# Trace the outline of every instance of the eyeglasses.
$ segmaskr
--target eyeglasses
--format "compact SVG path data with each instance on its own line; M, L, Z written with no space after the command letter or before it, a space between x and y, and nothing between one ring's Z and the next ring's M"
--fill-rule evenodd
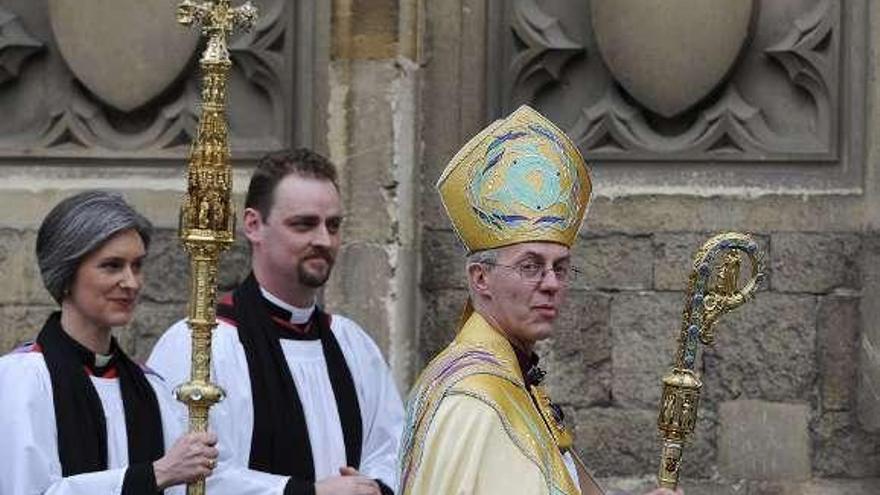
M570 283L577 279L577 276L582 273L580 270L569 265L560 265L550 268L543 264L532 262L526 262L516 265L508 265L496 263L484 262L487 266L495 266L510 269L516 271L523 281L534 284L538 284L542 282L549 271L553 272L558 282L565 285Z

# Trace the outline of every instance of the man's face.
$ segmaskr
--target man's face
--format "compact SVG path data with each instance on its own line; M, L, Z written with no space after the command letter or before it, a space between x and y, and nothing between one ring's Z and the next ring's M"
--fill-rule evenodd
M485 294L489 296L485 309L489 316L513 341L531 346L536 342L549 337L565 295L565 284L558 279L554 270L568 270L570 261L569 248L560 244L545 242L528 242L500 248L497 262L485 274ZM536 278L535 273L543 270L543 277L539 273Z
M323 286L329 277L340 245L340 228L342 217L340 198L337 189L330 181L292 174L281 180L274 191L272 207L267 218L262 218L257 210L249 209L245 210L245 232L252 244L254 267L260 267L261 283L271 291L286 293L295 292L299 289L314 289Z

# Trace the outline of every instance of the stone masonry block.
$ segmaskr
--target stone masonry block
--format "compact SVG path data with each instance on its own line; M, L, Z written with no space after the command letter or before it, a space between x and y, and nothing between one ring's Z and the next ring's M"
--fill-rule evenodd
M657 428L657 410L605 408L581 408L575 412L575 430L576 448L589 469L597 476L642 476L657 472L661 444ZM693 440L686 448L682 468L694 478L700 477L699 473L708 473L715 459L714 432L710 421L702 419L698 421Z
M739 398L757 398L775 401L802 401L811 394L816 377L816 300L814 296L783 294L768 291L760 294L753 300L720 319L716 327L716 343L714 347L703 347L704 381L703 396L707 401L716 403Z
M148 302L142 302L139 306L132 322L125 329L119 329L114 332L124 349L138 362L145 362L151 352L156 340L174 323L181 319L186 318L187 303L172 303L160 304Z
M749 489L748 495L875 495L880 492L880 478L869 478L865 479L816 479L812 481L799 483L794 482L786 483L752 483Z
M175 229L157 229L153 235L145 265L145 284L142 294L142 298L147 301L160 302L186 302L188 298L189 270L189 258L182 245Z
M425 118L422 123L424 142L423 158L420 163L422 188L420 198L423 222L432 228L449 229L450 225L434 187L446 164L469 138L479 132L486 123L485 108L485 78L482 70L472 70L485 64L485 50L474 50L469 47L485 45L485 8L481 3L453 1L449 2L424 2L424 17L429 41L425 46L431 54L423 69L420 103Z
M817 321L817 351L818 371L820 378L820 391L824 410L848 410L853 404L856 391L856 382L858 370L858 342L860 325L859 298L831 295L820 299Z
M428 289L467 289L467 282L465 268L466 252L459 241L455 232L443 230L424 230L422 242L422 286Z
M389 350L389 309L388 305L392 268L384 247L370 244L356 243L343 246L336 260L336 264L324 294L328 311L341 314L355 321L371 336L386 355Z
M728 479L799 481L810 479L811 474L808 424L809 406L802 404L776 403L752 400L740 400L722 403L720 407L720 427L718 443L718 459L720 472Z
M0 357L23 343L35 340L38 334L49 315L58 309L56 306L0 306Z
M189 256L178 237L177 229L157 229L154 233L146 262L145 285L142 296L145 301L178 303L189 301L189 279L190 275ZM250 257L248 243L243 234L239 231L232 246L221 254L218 272L218 294L231 290L246 277L250 270Z
M604 294L581 291L570 291L560 314L553 336L539 345L537 351L541 359L540 365L547 373L545 382L551 396L561 406L611 406L611 367L610 296Z
M880 478L846 479L815 479L804 482L794 482L727 480L714 478L710 480L692 479L685 475L680 481L680 487L686 495L875 495L880 492ZM656 476L648 476L621 478L600 478L598 482L607 495L633 495L646 493L656 488Z
M0 280L4 280L4 289L0 295L0 303L47 305L56 304L44 287L37 263L35 251L36 231L2 228L0 232Z
M423 298L424 309L421 313L420 333L418 338L419 360L415 368L420 371L431 359L451 342L455 336L458 323L467 298L467 291L459 289L443 289L426 292Z
M590 236L581 239L575 244L572 254L572 264L582 270L583 274L577 278L573 285L574 288L587 289L636 290L650 289L653 283L652 256L651 239L646 236L609 235L600 237Z
M825 412L812 424L813 446L813 466L814 474L824 477L864 478L880 476L880 434L866 432L859 425L855 414L849 411Z
M398 72L391 60L358 60L351 63L351 85L348 96L349 107L348 128L348 156L340 167L344 207L350 217L343 227L343 236L348 242L383 243L391 240L394 217L396 185L391 165L393 161L393 121L391 98L389 91Z
M576 448L587 466L598 476L623 476L640 475L655 469L653 465L659 457L660 447L656 426L656 411L610 408L585 408L577 410L575 431L576 435Z
M226 292L233 289L247 277L251 270L250 261L250 252L249 243L242 233L238 231L235 241L232 246L221 254L218 275L218 293Z
M659 402L662 377L672 365L680 323L683 296L679 293L646 292L637 294L627 293L614 295L611 306L612 364L613 373L612 386L614 403L630 407L655 408Z
M771 236L771 263L773 276L771 286L775 291L792 292L827 293L836 288L847 288L858 289L860 285L859 262L860 240L857 235L849 234L776 233Z
M862 302L861 306L862 324L859 351L858 410L860 423L867 431L880 432L880 304L876 303L880 300L880 232L874 232L864 237L862 264Z
M714 233L659 233L654 235L653 243L654 259L654 287L658 290L686 290L688 279L692 270L693 255ZM769 237L760 235L752 235L763 251L769 257ZM769 280L773 273L767 272L765 282L759 290L766 290L769 285ZM769 263L769 258L765 262Z

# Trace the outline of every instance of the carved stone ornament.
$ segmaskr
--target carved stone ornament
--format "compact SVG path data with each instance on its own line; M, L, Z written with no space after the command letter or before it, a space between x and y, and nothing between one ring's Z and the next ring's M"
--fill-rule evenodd
M865 122L869 60L869 0L489 0L486 68L488 120L501 117L523 103L533 106L559 124L603 175L625 190L647 191L659 187L689 187L696 183L733 190L780 190L796 176L801 190L856 191L863 178ZM737 163L736 174L719 164Z
M44 48L44 44L29 34L22 25L19 19L15 14L0 7L0 84L17 77L24 62L29 58Z
M52 28L62 55L73 73L94 95L118 110L131 111L147 103L165 90L181 73L192 57L198 42L197 33L180 28L175 19L176 0L112 0L48 0L49 14Z
M594 32L600 53L605 63L618 82L637 100L647 108L665 117L675 116L704 98L721 82L731 69L748 37L753 11L753 0L593 0L590 4Z

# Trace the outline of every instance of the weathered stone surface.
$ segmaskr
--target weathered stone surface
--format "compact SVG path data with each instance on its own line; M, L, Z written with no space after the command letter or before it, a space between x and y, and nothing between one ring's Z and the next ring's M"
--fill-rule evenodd
M487 29L486 24L487 9L484 0L456 0L425 3L425 51L430 54L426 61L423 78L421 103L424 115L422 133L424 140L424 154L421 163L420 197L422 210L421 219L427 227L442 229L451 228L434 186L446 164L463 144L486 124L486 77L482 70L472 69L486 66L486 50L473 50L474 46L486 46Z
M858 289L860 285L859 262L860 240L857 234L836 234L776 233L771 236L771 263L773 275L771 286L776 291L793 292L827 293L836 288L847 288Z
M360 0L352 2L346 2L333 9L334 34L333 39L333 59L376 59L393 58L396 53L398 38L399 7L397 2L389 0Z
M860 198L853 196L807 196L780 194L771 194L747 199L738 194L711 196L715 192L722 192L726 189L694 184L681 187L651 187L663 194L645 194L643 188L636 188L636 194L627 194L628 183L616 185L596 182L596 195L592 200L585 226L585 231L605 231L630 233L659 232L712 232L728 230L757 232L800 231L857 232L864 228L864 205Z
M154 344L167 328L177 321L186 317L186 303L165 303L161 304L148 302L143 302L138 307L134 318L127 328L117 329L114 333L122 346L137 362L145 362L152 350Z
M754 482L748 484L748 495L874 495L880 492L880 478L870 478L857 480L835 479L817 479L807 482L800 483L792 482L787 483L771 482Z
M561 310L553 337L538 346L537 351L541 358L540 365L547 373L545 382L552 398L562 406L611 406L611 366L610 297L604 294L577 290L569 292L567 301Z
M703 397L712 402L742 398L758 398L775 401L800 401L812 395L816 376L815 346L816 342L816 297L765 292L760 294L752 301L723 317L716 327L716 346L704 347L703 362L705 367Z
M880 475L880 434L867 432L861 429L853 413L846 411L844 412L826 412L818 418L813 426L813 468L815 474L825 477L847 477L856 478L876 476Z
M175 0L161 0L157 2L142 2L138 0L125 0L108 4L101 1L87 1L74 4L55 0L49 0L48 7L56 42L69 67L86 86L99 97L116 108L128 112L140 106L159 94L175 80L190 60L199 40L195 30L180 29L174 18Z
M587 465L598 477L643 475L656 472L660 451L660 442L656 424L657 414L655 410L607 408L581 408L576 411L575 420L576 448ZM711 418L705 420L701 418L698 422L693 444L687 447L683 464L684 473L704 473L709 471L715 458L714 441L714 431Z
M423 309L421 316L420 333L418 339L418 361L415 368L419 371L441 350L453 340L459 319L467 299L467 291L459 289L434 290L425 295L423 301Z
M189 270L188 254L184 250L175 230L169 229L158 229L154 232L151 242L147 259L145 263L145 285L141 295L145 301L160 302L186 302L188 298Z
M880 232L874 232L865 236L862 264L862 331L859 349L858 410L860 423L867 431L880 432L880 304L876 303L880 300Z
M653 236L654 264L654 289L659 290L686 290L689 277L693 269L692 263L695 252L714 234L710 233L658 233ZM752 235L766 256L769 256L769 237L760 235ZM773 274L768 271L760 291L767 290L770 285L770 278ZM769 264L769 259L764 262Z
M646 292L635 294L626 293L614 295L611 306L612 362L613 373L612 388L614 403L626 406L655 408L659 402L662 378L673 362L680 322L680 316L683 296L679 293Z
M57 306L0 306L0 355L4 355L22 343L35 340L37 335L50 314L58 309Z
M590 3L593 26L599 50L608 68L620 83L634 98L653 111L669 118L683 111L707 95L725 77L749 35L753 6L752 2L726 2L708 3L697 0L654 1L628 0L606 1L598 0Z
M346 242L367 242L379 244L388 242L392 237L395 207L393 194L397 185L390 165L393 161L392 145L394 141L392 115L389 91L397 74L393 61L354 60L350 66L351 74L348 101L348 155L340 166L343 201L344 207L350 218L343 226L343 237Z
M853 404L856 391L856 382L858 370L858 358L859 330L861 322L859 308L859 298L851 296L840 296L832 295L820 299L817 320L817 361L820 380L820 393L824 410L848 410Z
M386 251L383 247L364 243L355 243L342 246L336 261L336 265L324 293L327 308L330 312L342 314L356 321L372 337L383 352L387 353L389 348L388 304L391 269Z
M427 289L445 289L458 288L463 289L467 288L467 281L465 271L466 252L453 231L435 230L424 230L422 240L422 286Z
M880 478L850 479L815 479L805 482L753 481L741 480L725 480L713 475L711 480L692 479L685 475L679 485L686 495L874 495L880 491ZM656 478L652 476L625 478L599 478L599 483L606 491L607 495L640 495L656 488Z
M808 479L811 474L810 463L809 434L807 426L809 407L803 404L791 404L749 400L723 402L720 407L720 428L718 442L718 459L720 472L728 479L745 479L795 481Z
M0 294L0 303L7 304L55 304L43 285L36 259L35 249L36 235L35 231L2 228L0 232L0 280L4 280L4 289Z
M251 271L249 243L241 232L237 232L234 244L227 250L221 254L218 272L218 294L224 292L234 289L237 285L243 281Z
M659 458L660 446L656 428L656 412L644 410L609 408L585 408L577 410L575 431L577 448L587 466L598 476L615 476L638 475L651 471L652 462Z
M636 290L649 289L653 283L651 241L649 236L608 235L600 237L590 236L579 240L572 250L572 264L585 272L574 281L573 287L583 289Z

